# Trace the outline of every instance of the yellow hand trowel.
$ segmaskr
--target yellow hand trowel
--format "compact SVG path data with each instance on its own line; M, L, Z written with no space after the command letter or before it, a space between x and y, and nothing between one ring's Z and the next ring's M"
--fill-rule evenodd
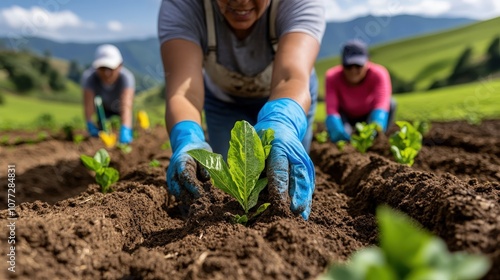
M116 134L111 131L109 131L109 127L106 122L106 119L102 102L102 98L99 96L95 96L94 101L95 106L97 111L102 129L99 133L99 138L102 140L106 147L110 148L115 146L116 144L117 138Z

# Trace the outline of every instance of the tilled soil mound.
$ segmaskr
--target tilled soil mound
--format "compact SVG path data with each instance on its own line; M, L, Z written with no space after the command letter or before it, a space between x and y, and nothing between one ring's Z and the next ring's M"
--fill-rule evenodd
M110 150L111 165L121 171L121 179L113 186L114 192L105 195L101 193L92 176L79 161L80 154L93 155L102 145L98 139L87 139L78 145L54 135L39 143L0 147L2 201L7 201L7 164L16 165L15 222L15 272L8 271L8 256L4 252L0 267L7 279L315 279L331 262L345 261L353 251L377 243L377 228L374 214L377 205L387 204L406 213L446 241L450 250L485 254L493 261L492 269L484 279L500 279L500 120L486 120L480 126L461 122L435 122L424 140L424 146L412 167L403 166L393 160L386 137L379 134L376 144L365 154L360 154L349 145L341 152L331 143L313 143L311 153L316 169L316 187L310 219L306 222L275 202L259 217L245 226L232 223L230 213L241 213L238 203L205 181L205 195L186 208L178 204L166 193L165 170L169 163L170 150L161 148L167 137L164 128L158 127L147 133L141 133L132 145L132 153L126 154L117 149ZM1 243L5 252L8 248L9 227L2 225ZM0 218L8 225L9 212L5 202L0 208ZM151 167L149 163L156 158L162 167ZM261 197L262 203L269 199L266 189ZM26 132L7 132L11 138Z

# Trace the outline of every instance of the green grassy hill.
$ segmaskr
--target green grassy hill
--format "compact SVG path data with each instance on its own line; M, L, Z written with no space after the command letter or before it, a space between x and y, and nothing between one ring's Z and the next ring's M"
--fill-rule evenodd
M494 37L500 35L500 17L469 25L468 26L440 33L417 37L388 44L375 47L370 50L371 60L377 63L384 65L397 75L405 80L415 80L417 89L422 90L428 88L434 80L443 78L450 74L458 58L465 48L470 46L473 51L473 55L477 58L483 56ZM320 96L324 95L324 74L328 68L340 63L339 57L335 57L318 61L316 67L320 80Z

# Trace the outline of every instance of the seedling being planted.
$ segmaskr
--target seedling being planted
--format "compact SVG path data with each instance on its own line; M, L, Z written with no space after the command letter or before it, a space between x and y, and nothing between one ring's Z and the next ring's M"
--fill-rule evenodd
M326 143L328 140L328 132L326 131L321 131L323 132L319 132L315 134L315 137L318 143Z
M131 146L127 144L120 143L115 146L124 154L130 154L128 153L132 152L132 148Z
M365 153L373 144L378 131L380 131L379 125L375 123L366 124L365 122L358 122L355 126L357 133L353 134L351 138L351 144L361 153Z
M415 158L421 149L422 145L422 134L412 125L408 122L404 121L397 121L396 124L400 127L400 131L396 132L390 136L389 140L391 148L390 148L393 155L398 163L405 164L412 167Z
M81 155L81 159L84 165L90 170L95 172L95 179L97 183L101 186L101 191L105 194L110 191L110 186L114 183L118 181L119 177L119 172L114 168L109 166L110 161L110 157L108 153L105 149L101 148L96 153L93 157L85 155Z
M271 149L271 143L274 138L274 131L270 129L264 131L260 138L251 124L245 121L237 121L231 132L230 147L229 147L227 163L223 159L222 155L214 153L201 149L197 149L187 152L204 167L209 172L212 184L237 200L245 212L244 216L235 215L235 222L245 224L250 219L258 215L267 209L270 203L265 203L260 206L255 213L249 216L249 210L257 204L259 193L267 186L268 178L259 178L265 166L265 161L269 154Z
M161 164L158 160L154 159L150 161L149 164L150 167L160 167L161 165Z
M344 140L339 140L341 141L336 142L336 145L340 152L342 152L344 150L345 146L348 143Z
M380 247L368 247L354 253L347 264L333 264L325 275L320 276L317 280L356 280L373 279L396 280L402 279L415 280L468 280L481 279L488 271L491 265L490 261L483 255L470 255L462 252L450 253L445 242L440 238L423 229L407 216L386 206L379 206L376 214L379 230L379 241Z

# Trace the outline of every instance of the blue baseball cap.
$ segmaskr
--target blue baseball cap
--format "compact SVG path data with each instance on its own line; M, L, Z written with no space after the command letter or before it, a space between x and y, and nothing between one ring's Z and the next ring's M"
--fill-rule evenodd
M342 63L344 66L351 65L357 65L364 66L368 60L368 50L367 46L364 42L354 39L356 40L351 40L346 42L343 48L342 53Z

